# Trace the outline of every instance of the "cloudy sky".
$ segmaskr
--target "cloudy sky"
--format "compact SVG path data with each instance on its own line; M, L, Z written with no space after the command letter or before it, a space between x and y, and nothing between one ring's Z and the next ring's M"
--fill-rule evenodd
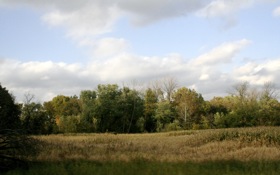
M146 84L165 77L175 77L180 85L195 89L207 99L217 96L222 96L226 95L230 87L239 82L247 81L253 86L259 86L266 82L274 82L279 89L280 78L280 44L280 0L274 0L115 0L0 0L0 83L16 96L18 101L23 100L23 95L27 93L34 94L38 101L52 100L50 99L59 94L70 95L79 94L80 90L93 89L99 84L116 83L121 84L136 81L140 84Z

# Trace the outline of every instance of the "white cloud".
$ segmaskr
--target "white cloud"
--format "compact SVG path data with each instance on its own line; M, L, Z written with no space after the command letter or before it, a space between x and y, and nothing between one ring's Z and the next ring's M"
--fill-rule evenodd
M234 77L239 81L247 81L251 84L256 85L262 85L266 82L274 82L276 83L280 81L280 80L277 75L279 74L280 70L280 59L273 59L271 60L265 60L259 63L255 62L249 62L246 64L241 66L234 70Z
M98 41L97 41L95 46L94 49L94 55L98 57L106 57L116 55L122 53L127 50L128 46L128 44L126 40L122 38L103 38Z
M204 0L171 0L173 1L167 0L144 0L140 1L134 0L120 0L119 5L120 9L121 9L125 12L127 12L133 24L140 25L144 25L168 18L182 16L190 14L203 7L205 4Z
M280 6L276 8L275 8L273 12L273 15L276 17L280 17Z
M204 0L172 0L174 1L166 0L144 0L140 1L134 0L117 0L113 1L103 0L94 0L90 1L86 0L69 0L66 2L63 0L36 1L32 0L2 0L0 4L12 6L23 6L23 5L42 10L44 14L42 18L45 22L51 26L65 28L68 36L75 38L79 38L87 36L94 36L110 32L117 20L123 16L128 17L134 24L139 25L147 24L168 18L186 15L196 11L205 5Z
M228 42L214 48L208 52L204 53L190 61L186 61L180 54L172 54L164 56L154 56L148 57L129 53L128 47L129 47L128 41L122 38L102 37L106 33L112 31L114 26L121 17L128 17L133 24L140 26L150 24L162 20L174 17L178 17L195 13L204 18L225 17L227 22L228 27L237 22L234 17L234 14L241 9L247 8L251 5L262 0L238 0L234 1L218 0L141 0L117 0L113 1L105 0L66 0L50 0L46 1L28 0L0 0L0 5L26 5L38 9L42 9L43 13L42 20L49 25L55 27L64 27L67 35L72 38L82 47L89 47L93 52L96 57L106 57L107 59L92 60L85 65L62 63L50 61L46 62L23 62L16 60L0 60L0 71L1 83L14 93L20 100L25 92L29 91L35 94L38 99L43 100L49 100L54 96L59 94L72 95L77 94L84 89L94 89L98 83L120 83L134 80L138 80L147 82L167 76L172 76L177 77L181 85L195 88L201 93L209 98L214 95L219 95L224 93L235 81L246 80L256 84L271 80L275 82L279 82L277 75L280 71L279 67L280 63L277 59L265 60L259 63L253 62L236 67L233 72L224 72L217 67L217 65L226 65L235 61L233 58L252 42L246 39L232 42ZM277 8L275 14L279 14Z
M241 9L250 7L253 4L254 0L236 0L232 1L222 0L215 0L213 1L212 1L206 6L200 10L198 11L197 15L204 17L218 17L231 15L237 11Z
M202 74L199 78L199 80L205 80L209 79L209 75L207 74Z
M67 28L67 35L74 38L81 38L90 36L94 36L106 33L111 31L113 25L119 16L119 12L117 8L113 5L108 7L103 4L95 3L87 4L78 9L75 9L68 11L61 9L56 9L45 14L42 18L45 22L52 26L61 26Z
M209 52L202 55L198 57L194 60L195 65L214 65L224 63L229 63L231 62L233 57L242 49L246 46L251 43L250 41L246 39L241 39L243 40L233 42L225 43L213 49Z
M248 81L253 84L258 85L268 81L279 82L280 80L277 75L280 71L280 59L276 59L264 60L260 62L249 62L237 67L231 72L224 72L215 66L216 61L224 63L228 62L236 54L248 44L247 39L234 42L224 44L213 49L208 53L198 56L196 60L186 61L180 54L171 54L164 57L151 57L139 56L127 53L118 54L107 59L89 62L85 65L56 62L49 61L45 62L23 62L8 59L0 61L0 74L2 86L6 87L14 93L18 100L23 100L23 94L27 92L34 93L37 98L42 101L49 100L56 95L62 94L67 95L79 95L80 91L86 89L94 89L99 83L122 83L134 80L140 81L145 83L168 76L172 76L177 78L181 86L196 87L197 91L203 95L207 100L214 96L225 95L227 90L237 81ZM222 50L227 50L221 54L216 54ZM223 60L225 57L227 61Z
M237 25L238 23L237 17L236 13L241 10L244 9L251 7L251 6L256 3L261 1L259 0L233 0L235 1L229 0L214 0L209 2L209 4L205 6L201 9L196 12L197 16L209 19L210 18L218 18L222 19L223 25L222 23L222 28L226 30L231 28Z

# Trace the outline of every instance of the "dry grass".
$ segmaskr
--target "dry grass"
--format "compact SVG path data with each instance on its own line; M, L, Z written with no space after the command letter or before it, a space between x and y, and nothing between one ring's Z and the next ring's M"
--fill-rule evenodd
M128 161L140 159L153 161L178 162L192 161L197 162L209 161L228 160L253 161L268 161L280 160L280 127L258 127L256 128L224 129L192 131L183 131L149 134L87 134L38 136L35 137L45 142L44 148L38 156L32 158L33 160L44 161L81 160L108 161Z

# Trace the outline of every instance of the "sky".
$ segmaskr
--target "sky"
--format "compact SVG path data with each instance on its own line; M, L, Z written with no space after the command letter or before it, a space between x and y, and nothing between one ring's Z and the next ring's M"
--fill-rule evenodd
M208 100L216 96L225 96L234 85L243 82L248 82L250 86L258 88L268 81L274 83L276 89L280 89L280 59L280 0L274 0L115 0L0 0L0 84L5 87L15 96L17 101L24 101L24 94L33 94L37 100L41 102L50 100L57 95L79 95L81 90L94 90L98 84L116 83L121 86L135 84L142 87L148 87L155 82L170 77L176 79L179 87L187 87L195 90Z

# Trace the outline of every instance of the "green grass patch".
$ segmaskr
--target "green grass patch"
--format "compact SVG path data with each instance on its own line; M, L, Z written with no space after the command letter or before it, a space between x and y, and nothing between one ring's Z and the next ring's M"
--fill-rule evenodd
M177 163L159 162L154 162L142 160L136 160L129 162L106 162L82 161L74 161L52 162L42 162L32 163L28 169L20 169L7 172L6 175L78 175L121 175L125 174L140 175L178 175L182 174L195 175L222 175L220 174L227 175L267 175L265 174L274 175L279 174L280 170L279 161L268 162L268 161L263 162L251 161L253 162L230 161L220 161L196 163L192 162L181 162Z

